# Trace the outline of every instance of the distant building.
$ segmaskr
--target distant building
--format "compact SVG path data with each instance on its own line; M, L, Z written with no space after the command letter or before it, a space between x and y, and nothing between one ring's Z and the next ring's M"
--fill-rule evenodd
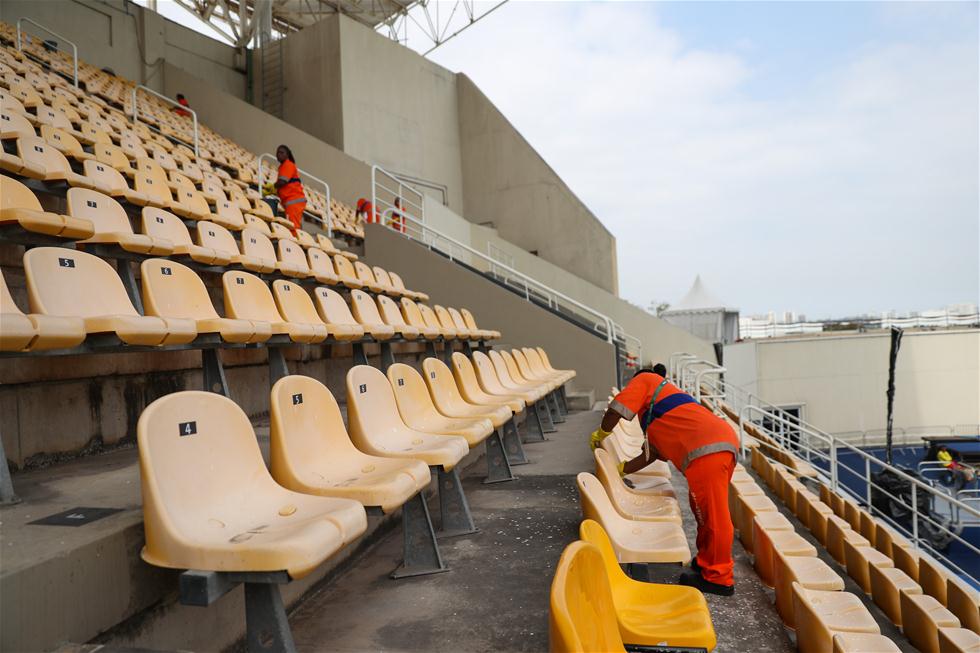
M729 307L706 289L698 275L688 293L677 303L662 313L661 317L670 323L683 329L708 342L730 344L738 340L739 334L739 309Z

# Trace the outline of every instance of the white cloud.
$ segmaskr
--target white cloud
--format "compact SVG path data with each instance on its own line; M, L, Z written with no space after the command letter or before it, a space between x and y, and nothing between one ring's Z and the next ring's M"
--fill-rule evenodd
M889 308L910 309L977 300L980 290L978 215L978 67L976 38L866 44L843 61L798 84L792 96L773 92L758 100L745 89L757 76L748 57L780 57L743 38L731 51L696 49L685 44L683 36L663 27L649 4L510 3L499 14L433 54L434 59L471 77L618 238L621 295L642 306L654 298L677 301L698 272L721 297L749 312L787 308L813 316Z

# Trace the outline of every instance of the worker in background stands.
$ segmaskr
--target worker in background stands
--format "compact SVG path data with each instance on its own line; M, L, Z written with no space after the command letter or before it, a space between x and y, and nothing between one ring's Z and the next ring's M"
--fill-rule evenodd
M379 221L373 207L372 203L365 198L360 198L357 202L355 215L365 223L375 223Z
M176 96L177 102L183 107L189 108L189 103L183 94L178 93ZM176 106L173 110L177 115L184 117L190 117L192 113Z
M302 216L307 202L294 157L290 149L285 145L279 145L276 151L276 157L280 164L278 169L277 178L273 185L267 185L264 189L268 191L270 186L274 188L287 218L293 225L292 231L294 236L302 226Z
M394 200L394 206L395 210L391 213L390 224L391 228L401 233L406 233L406 226L405 221L402 216L398 211L401 207L400 198L396 197Z
M679 582L705 592L726 596L734 594L732 546L734 529L728 506L728 485L734 470L738 442L735 434L728 424L687 394L666 380L666 368L660 363L652 369L641 369L609 405L599 428L592 434L590 444L594 450L612 431L621 418L629 420L638 415L649 444L639 456L621 466L621 474L634 473L658 459L670 461L687 478L691 508L697 522L697 553L691 564L692 569L681 574Z

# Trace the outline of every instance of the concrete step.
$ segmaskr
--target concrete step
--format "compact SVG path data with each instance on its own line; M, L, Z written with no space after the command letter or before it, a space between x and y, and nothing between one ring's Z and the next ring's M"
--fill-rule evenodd
M587 391L578 390L567 392L566 395L569 410L576 411L588 411L592 410L595 403L595 392L593 388Z

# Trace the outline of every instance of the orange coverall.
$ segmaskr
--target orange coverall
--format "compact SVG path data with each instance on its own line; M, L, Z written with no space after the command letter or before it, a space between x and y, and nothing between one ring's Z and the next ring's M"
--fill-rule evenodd
M278 171L278 180L285 184L277 189L277 194L287 217L293 225L293 236L302 226L302 216L307 202L297 167L294 162L287 159L280 164Z
M627 420L639 415L650 445L685 475L688 482L690 505L697 522L697 562L703 578L710 582L729 586L734 583L732 549L734 529L728 507L728 485L734 470L738 441L734 432L727 423L696 402L692 397L653 372L635 376L608 406Z

